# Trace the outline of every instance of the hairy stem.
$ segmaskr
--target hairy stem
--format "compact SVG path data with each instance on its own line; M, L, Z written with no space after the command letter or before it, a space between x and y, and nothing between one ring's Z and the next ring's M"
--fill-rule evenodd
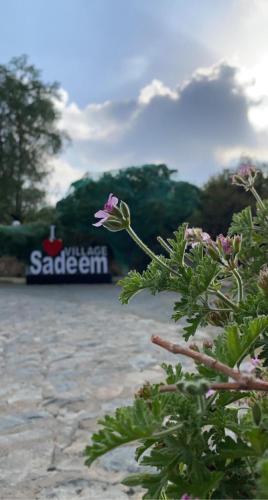
M160 244L167 252L170 255L172 253L172 249L165 241L162 237L158 236L157 239L157 240Z
M216 294L220 299L234 311L238 309L238 306L221 292L221 291L213 289L214 288L210 288L209 287L208 292L212 294Z
M162 267L168 270L172 273L178 276L179 276L179 273L164 262L140 239L133 229L129 226L126 230L133 240L151 259L156 261Z
M251 192L255 198L257 203L261 209L265 210L266 208L260 196L254 187L255 186L252 186L249 188Z
M238 271L239 270L234 269L233 268L232 273L235 278L237 283L238 295L238 303L240 303L243 299L244 294L243 291L243 282L241 277Z

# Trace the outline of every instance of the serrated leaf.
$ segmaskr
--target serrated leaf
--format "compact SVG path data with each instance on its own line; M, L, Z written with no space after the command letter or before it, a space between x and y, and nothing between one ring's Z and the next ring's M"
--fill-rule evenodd
M264 459L266 460L262 460L259 464L259 469L260 477L258 483L258 493L256 498L264 499L268 499L268 459Z
M233 217L231 225L229 229L229 234L243 234L243 236L247 235L247 236L251 235L253 229L252 212L250 207L247 207L244 209L239 213L234 214Z
M162 423L163 416L167 399L166 395L163 395L157 399L154 399L150 407L147 402L142 399L138 399L134 400L133 406L118 408L114 416L106 415L99 423L104 427L92 435L92 444L86 447L85 454L87 458L85 463L89 466L98 458L109 451L119 446L138 440L148 439L155 436L157 440L158 434L169 432L167 427L163 428ZM171 425L170 432L173 432L173 427Z
M215 350L214 354L216 358L232 367L236 365L239 366L245 356L249 355L251 349L256 343L257 339L265 333L268 329L268 316L260 316L257 318L246 320L239 327L235 324L228 326L223 334L219 335L215 341Z

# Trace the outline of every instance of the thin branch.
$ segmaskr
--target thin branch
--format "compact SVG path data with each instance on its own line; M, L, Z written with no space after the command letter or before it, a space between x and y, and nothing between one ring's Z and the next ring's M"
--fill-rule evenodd
M158 345L163 348L172 353L177 354L181 354L185 356L189 357L193 359L197 362L202 364L231 378L239 382L248 383L249 377L221 362L205 354L187 347L176 344L170 342L165 340L158 336L152 336L151 340L154 344Z
M245 383L233 382L215 383L211 383L207 389L218 390L229 391L233 390L238 391L246 391L253 390L257 391L268 392L268 382L263 381L259 379L250 379ZM159 386L159 392L176 392L179 390L176 384L172 384L168 385L163 385Z

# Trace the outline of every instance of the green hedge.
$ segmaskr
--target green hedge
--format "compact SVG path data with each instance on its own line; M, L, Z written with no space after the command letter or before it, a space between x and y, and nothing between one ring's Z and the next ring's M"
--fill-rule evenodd
M36 248L41 248L41 244L42 240L49 236L49 226L50 225L38 222L19 226L8 226L0 225L0 256L15 256L20 260L27 261L29 255L32 250Z

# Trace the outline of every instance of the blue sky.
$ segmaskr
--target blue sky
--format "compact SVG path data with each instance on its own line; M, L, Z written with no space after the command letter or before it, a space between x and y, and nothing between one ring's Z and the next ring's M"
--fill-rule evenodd
M215 9L215 1L145 0L22 0L10 0L2 3L2 10L0 57L3 62L15 55L26 53L43 71L44 77L50 80L59 80L63 87L67 89L71 99L76 101L79 105L85 105L89 102L109 99L134 97L139 89L151 79L165 77L167 84L173 85L193 71L199 63L213 61L213 49L202 45L195 34L199 31L200 17L205 20L207 15L222 18L224 2L219 1ZM168 47L175 54L165 52Z
M165 162L173 168L177 168L182 179L201 184L223 167L235 164L243 153L267 159L268 59L266 52L267 42L268 2L264 0L35 0L1 0L0 61L4 63L14 56L28 54L31 62L41 69L45 81L60 81L63 101L58 105L63 115L59 126L67 130L73 142L62 156L54 161L54 174L51 180L51 189L55 197L62 195L71 181L87 172L95 172L153 161Z

